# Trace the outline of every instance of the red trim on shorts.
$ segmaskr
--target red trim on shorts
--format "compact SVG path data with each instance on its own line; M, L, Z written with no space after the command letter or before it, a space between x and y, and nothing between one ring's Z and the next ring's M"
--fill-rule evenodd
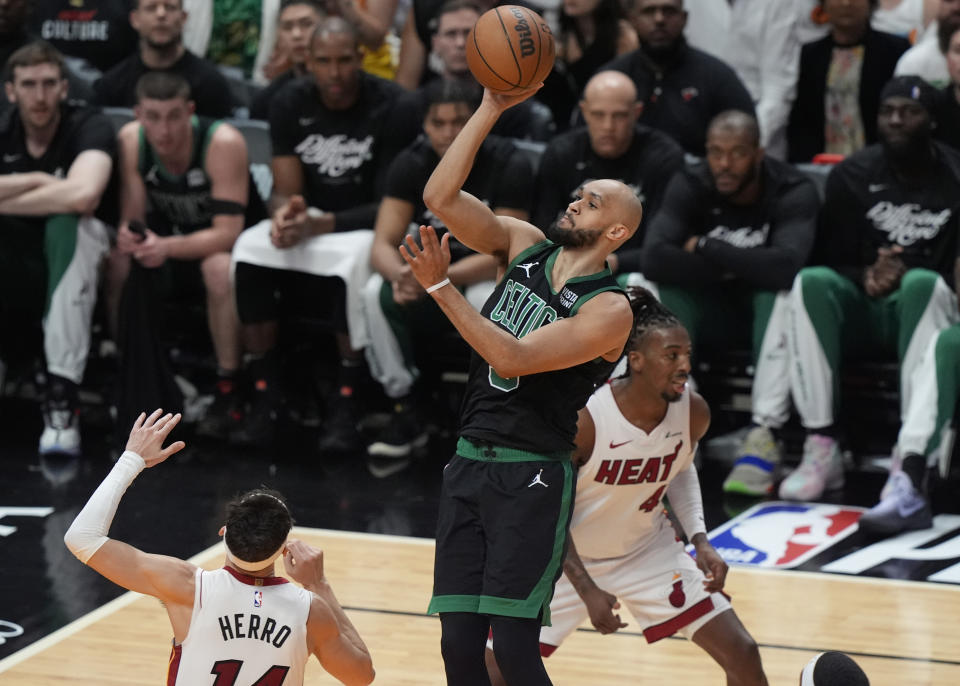
M262 577L256 577L242 573L233 568L225 565L223 569L227 571L239 581L245 584L253 586L268 586L284 584L289 582L286 578L274 576Z
M558 646L555 646L541 642L539 645L540 647L540 654L542 658L546 658L553 654L557 649Z
M172 648L168 666L166 686L175 686L178 674L178 671L182 653L182 644L178 645L174 644Z
M678 615L660 624L649 627L642 631L648 643L652 643L672 635L689 624L715 609L711 598L707 597Z

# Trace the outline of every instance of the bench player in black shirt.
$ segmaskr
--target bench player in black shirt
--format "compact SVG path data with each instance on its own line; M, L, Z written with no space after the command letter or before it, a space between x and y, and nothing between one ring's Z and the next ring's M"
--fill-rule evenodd
M876 126L881 142L864 148L834 167L827 180L816 251L822 253L823 265L802 269L791 291L793 321L787 332L791 353L791 391L807 435L801 466L780 484L780 498L812 501L826 490L843 485L844 475L835 420L840 399L839 376L842 361L849 356L896 357L900 366L901 417L915 401L934 403L933 397L917 398L916 374L931 340L942 330L959 320L956 277L960 275L960 153L932 137L936 91L918 76L893 77L882 90ZM903 470L911 476L912 486L904 493L903 516L919 510L923 502L918 492L926 466L922 454L904 455ZM866 512L859 526L864 527L874 518ZM925 414L932 418L937 410L931 403ZM922 444L906 450L923 452Z
M61 55L47 43L40 41L22 47L9 58L5 93L16 107L3 115L0 130L0 233L3 242L0 259L0 333L8 344L13 336L22 336L22 329L12 324L14 312L43 320L48 390L44 403L44 429L40 440L39 453L81 453L77 410L77 387L82 381L90 343L90 325L96 298L99 265L108 248L108 232L103 220L113 223L113 218L97 209L112 209L113 202L107 201L116 150L114 131L108 119L94 110L65 102L68 88Z
M448 280L449 234L439 242L432 227L420 227L421 250L409 236L401 251L415 275L474 350L462 413L457 452L445 469L438 526L433 598L428 611L441 613L443 654L448 683L458 685L489 684L484 663L485 638L492 628L497 637L496 658L508 684L530 686L550 683L539 655L539 624L550 622L548 609L554 583L560 574L572 504L573 472L570 460L578 411L597 385L605 380L620 356L632 326L631 305L606 266L607 256L632 236L643 217L640 201L625 183L609 180L590 181L547 232L514 218L497 216L477 198L462 190L478 150L502 111L532 95L535 87L515 96L499 96L487 91L482 102L438 164L424 190L424 202L458 240L478 252L494 255L498 262L498 285L479 313Z
M815 238L819 199L813 181L793 167L766 155L760 144L758 121L751 115L733 109L715 116L707 130L706 163L679 172L669 184L660 213L649 227L644 245L644 276L658 284L661 299L688 328L696 350L707 350L709 356L738 345L751 350L755 369L751 399L754 424L742 445L735 468L724 484L725 491L757 496L772 492L780 450L773 434L789 420L789 390L785 339L788 292L798 271L807 263Z

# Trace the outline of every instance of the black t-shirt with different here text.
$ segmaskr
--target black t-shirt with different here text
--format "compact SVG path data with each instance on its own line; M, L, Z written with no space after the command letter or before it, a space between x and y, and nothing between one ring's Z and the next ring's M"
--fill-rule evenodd
M135 0L32 0L27 25L30 32L49 42L65 55L84 59L91 65L103 73L135 52L138 45L138 35L129 22L129 14L136 4Z
M402 88L393 82L361 72L358 98L352 106L343 110L331 110L323 105L315 80L309 76L290 83L278 93L271 106L269 119L274 156L296 156L303 166L303 194L308 204L335 215L336 231L373 227L387 169L399 151L414 139L416 133L398 127L394 113Z
M526 210L533 184L531 164L525 156L516 150L511 141L494 136L488 136L480 147L472 169L462 188L492 208L502 207ZM384 195L406 201L414 206L413 223L433 226L441 234L447 227L424 205L423 190L439 159L426 137L422 137L400 153L390 166L387 176ZM454 261L474 252L451 236L451 256Z
M935 162L921 175L907 181L891 167L882 144L872 145L848 157L834 168L827 179L824 204L821 214L818 238L822 243L824 262L858 283L862 283L863 270L876 262L879 247L901 246L903 253L901 258L907 268L926 268L940 273L949 283L953 283L955 261L960 252L960 153L942 143L934 141Z

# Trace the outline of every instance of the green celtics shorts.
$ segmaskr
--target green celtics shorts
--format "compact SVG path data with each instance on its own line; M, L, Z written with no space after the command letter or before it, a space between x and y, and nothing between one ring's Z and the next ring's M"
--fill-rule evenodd
M540 618L543 624L550 625L549 606L566 551L568 528L573 509L575 477L568 453L549 455L493 446L481 446L461 437L455 455L444 470L436 543L433 596L427 612L466 612L524 618Z

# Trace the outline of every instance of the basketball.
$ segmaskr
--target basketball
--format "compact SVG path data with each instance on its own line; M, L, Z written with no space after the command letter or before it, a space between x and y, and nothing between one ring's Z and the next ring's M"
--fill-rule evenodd
M515 5L504 5L492 8L481 16L467 38L466 57L471 72L480 84L493 91L508 93L534 86L545 79L553 67L555 56L554 40L548 24L539 14L527 8Z

